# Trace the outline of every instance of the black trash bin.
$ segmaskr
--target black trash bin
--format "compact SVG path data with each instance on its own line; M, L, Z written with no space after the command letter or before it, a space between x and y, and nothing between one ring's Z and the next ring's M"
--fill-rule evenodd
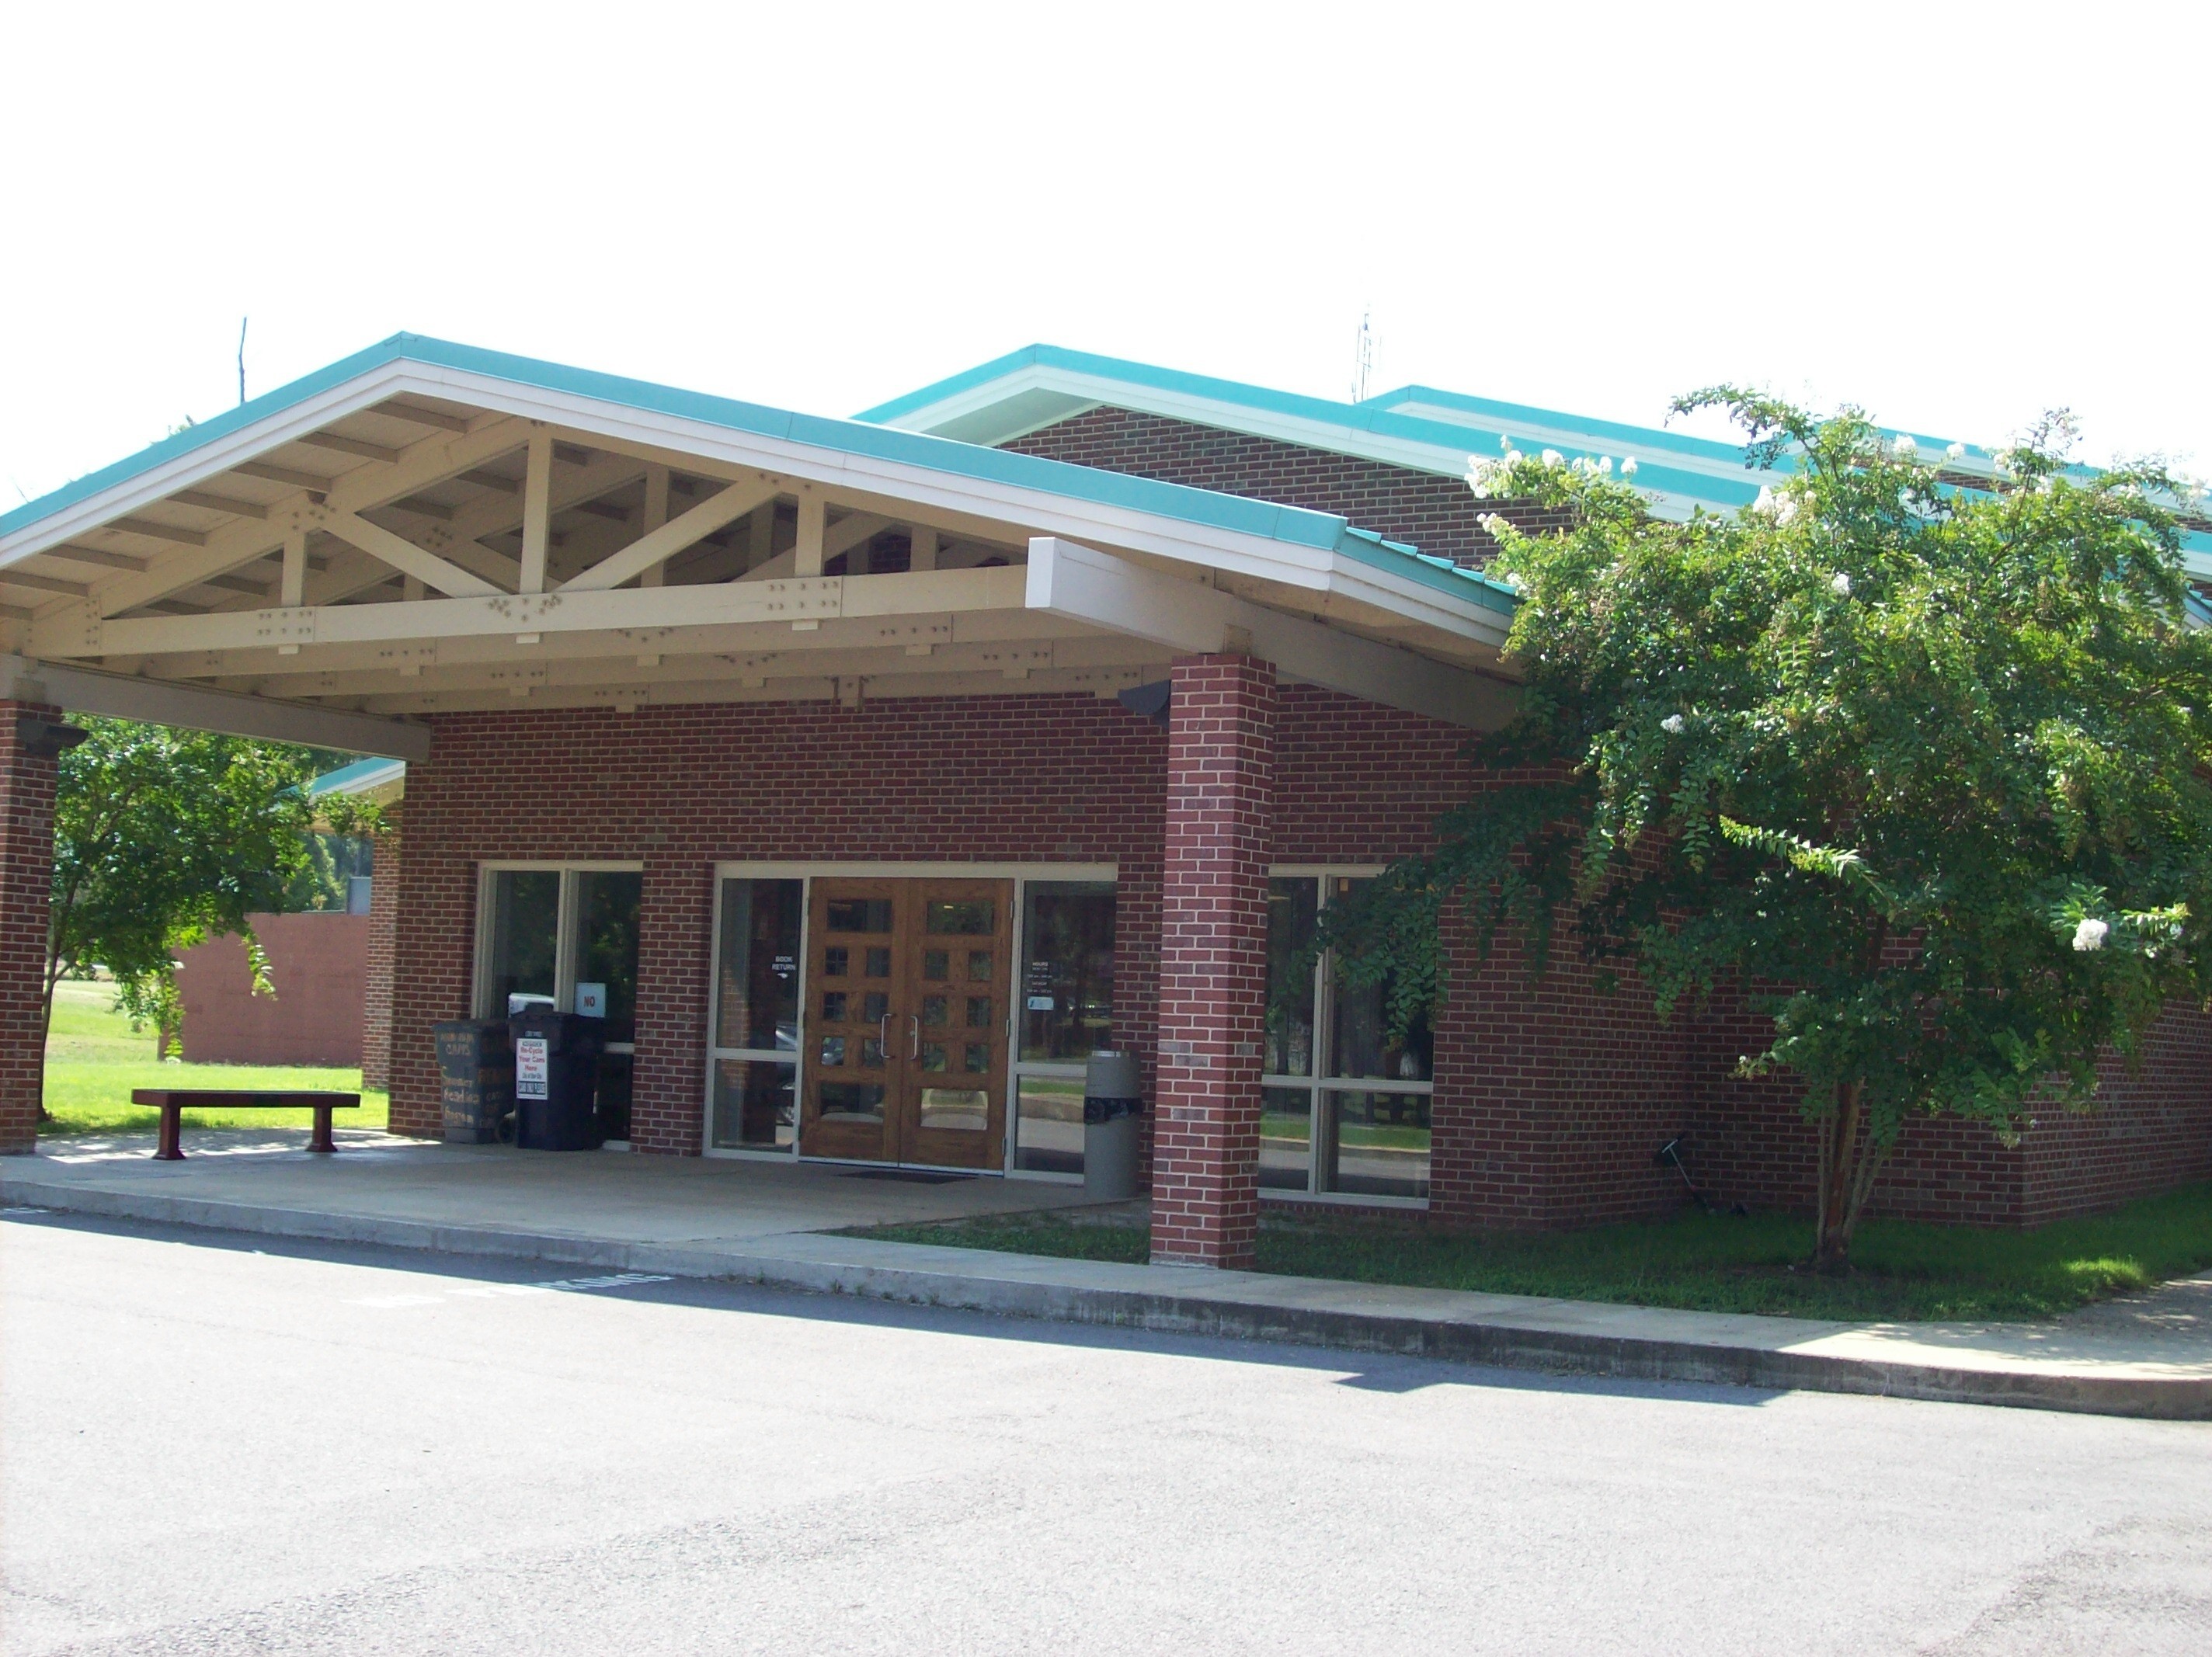
M510 1019L514 1049L517 1145L526 1150L573 1150L597 1149L603 1138L594 1108L599 1059L604 1049L604 1020L535 1010Z
M486 1144L495 1142L514 1109L514 1059L506 1021L446 1021L433 1025L434 1049L441 1073L443 1139L449 1143Z

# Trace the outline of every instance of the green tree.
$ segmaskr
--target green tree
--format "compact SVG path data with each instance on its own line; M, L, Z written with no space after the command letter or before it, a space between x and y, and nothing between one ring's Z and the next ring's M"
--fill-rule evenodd
M2164 1007L2207 998L2208 849L2212 840L2212 636L2189 625L2175 507L2190 492L2155 463L2090 473L2065 461L2073 434L2062 416L1996 457L1997 488L1957 489L1905 438L1887 438L1855 409L1826 419L1763 396L1722 386L1680 400L1678 411L1723 407L1747 434L1747 458L1771 481L1741 513L1662 523L1604 458L1507 456L1469 467L1476 493L1565 508L1571 528L1525 536L1493 513L1501 573L1521 590L1509 651L1527 681L1517 719L1476 745L1476 759L1507 780L1447 816L1433 855L1402 862L1333 916L1327 937L1356 980L1396 971L1405 1011L1437 992L1442 907L1463 901L1486 953L1504 927L1526 937L1537 972L1563 925L1606 973L1639 971L1664 1017L1725 987L1771 1017L1771 1041L1741 1060L1739 1074L1794 1071L1820 1145L1814 1264L1840 1270L1882 1161L1915 1114L1958 1113L2012 1140L2033 1109L2092 1107L2101 1054L2132 1055Z
M173 953L210 937L234 932L246 941L258 985L266 987L266 967L248 917L280 909L313 871L308 836L319 820L341 833L374 827L374 810L344 800L309 802L304 784L343 760L319 750L78 715L88 738L64 753L58 762L54 860L45 993L48 1017L58 980L104 966L115 978L120 1007L135 1019L172 1029L178 1021Z

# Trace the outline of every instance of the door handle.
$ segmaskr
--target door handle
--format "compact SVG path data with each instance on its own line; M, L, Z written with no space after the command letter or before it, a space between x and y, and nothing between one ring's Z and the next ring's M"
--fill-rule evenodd
M890 1016L887 1011L879 1019L878 1049L887 1059L888 1053L888 1022Z
M919 1023L918 1015L910 1015L910 1047L909 1057L910 1060L918 1060L919 1053Z

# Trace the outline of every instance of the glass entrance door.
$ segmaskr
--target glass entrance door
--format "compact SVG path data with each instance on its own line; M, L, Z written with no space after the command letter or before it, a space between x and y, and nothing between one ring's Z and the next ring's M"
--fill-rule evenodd
M820 877L812 882L806 984L810 1016L802 1092L801 1150L805 1155L981 1169L1003 1166L1012 933L1010 882Z

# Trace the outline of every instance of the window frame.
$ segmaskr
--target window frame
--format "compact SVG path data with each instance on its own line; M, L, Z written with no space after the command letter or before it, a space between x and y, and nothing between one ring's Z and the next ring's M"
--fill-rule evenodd
M1028 967L1027 891L1030 883L1104 885L1120 894L1117 863L969 863L737 859L719 861L714 866L707 995L701 1144L702 1155L792 1165L800 1162L841 1164L848 1159L804 1156L799 1148L796 1125L789 1150L714 1145L713 1105L716 1065L724 1060L788 1065L795 1083L807 1048L810 987L805 978L812 906L811 882L816 878L1005 879L1012 883L1012 984L1003 1034L1007 1053L1008 1096L1004 1114L1005 1138L995 1177L1080 1185L1083 1174L1015 1168L1020 1077L1084 1077L1085 1065L1020 1060L1020 987ZM724 884L732 879L798 880L802 883L797 1048L790 1053L714 1047L714 995L720 977Z
M554 998L557 1009L573 1011L577 965L581 953L580 876L598 873L645 873L643 860L596 859L491 859L477 864L477 920L471 1004L478 1020L504 1019L506 1009L488 1007L491 975L494 882L502 872L556 872L561 876L556 926ZM635 1042L606 1043L608 1053L635 1055Z
M1325 1132L1333 1131L1334 1094L1362 1093L1435 1096L1435 1077L1419 1083L1333 1076L1336 988L1334 952L1323 952L1316 961L1314 971L1310 1075L1261 1074L1262 1099L1267 1090L1304 1090L1309 1104L1305 1189L1261 1187L1258 1194L1264 1199L1289 1204L1314 1203L1421 1211L1431 1206L1431 1198L1323 1190L1318 1187ZM1316 917L1323 915L1333 896L1331 884L1338 878L1364 879L1381 876L1388 865L1371 863L1285 863L1270 866L1269 881L1309 879L1316 886ZM1431 1159L1433 1159L1433 1108L1431 1105Z

